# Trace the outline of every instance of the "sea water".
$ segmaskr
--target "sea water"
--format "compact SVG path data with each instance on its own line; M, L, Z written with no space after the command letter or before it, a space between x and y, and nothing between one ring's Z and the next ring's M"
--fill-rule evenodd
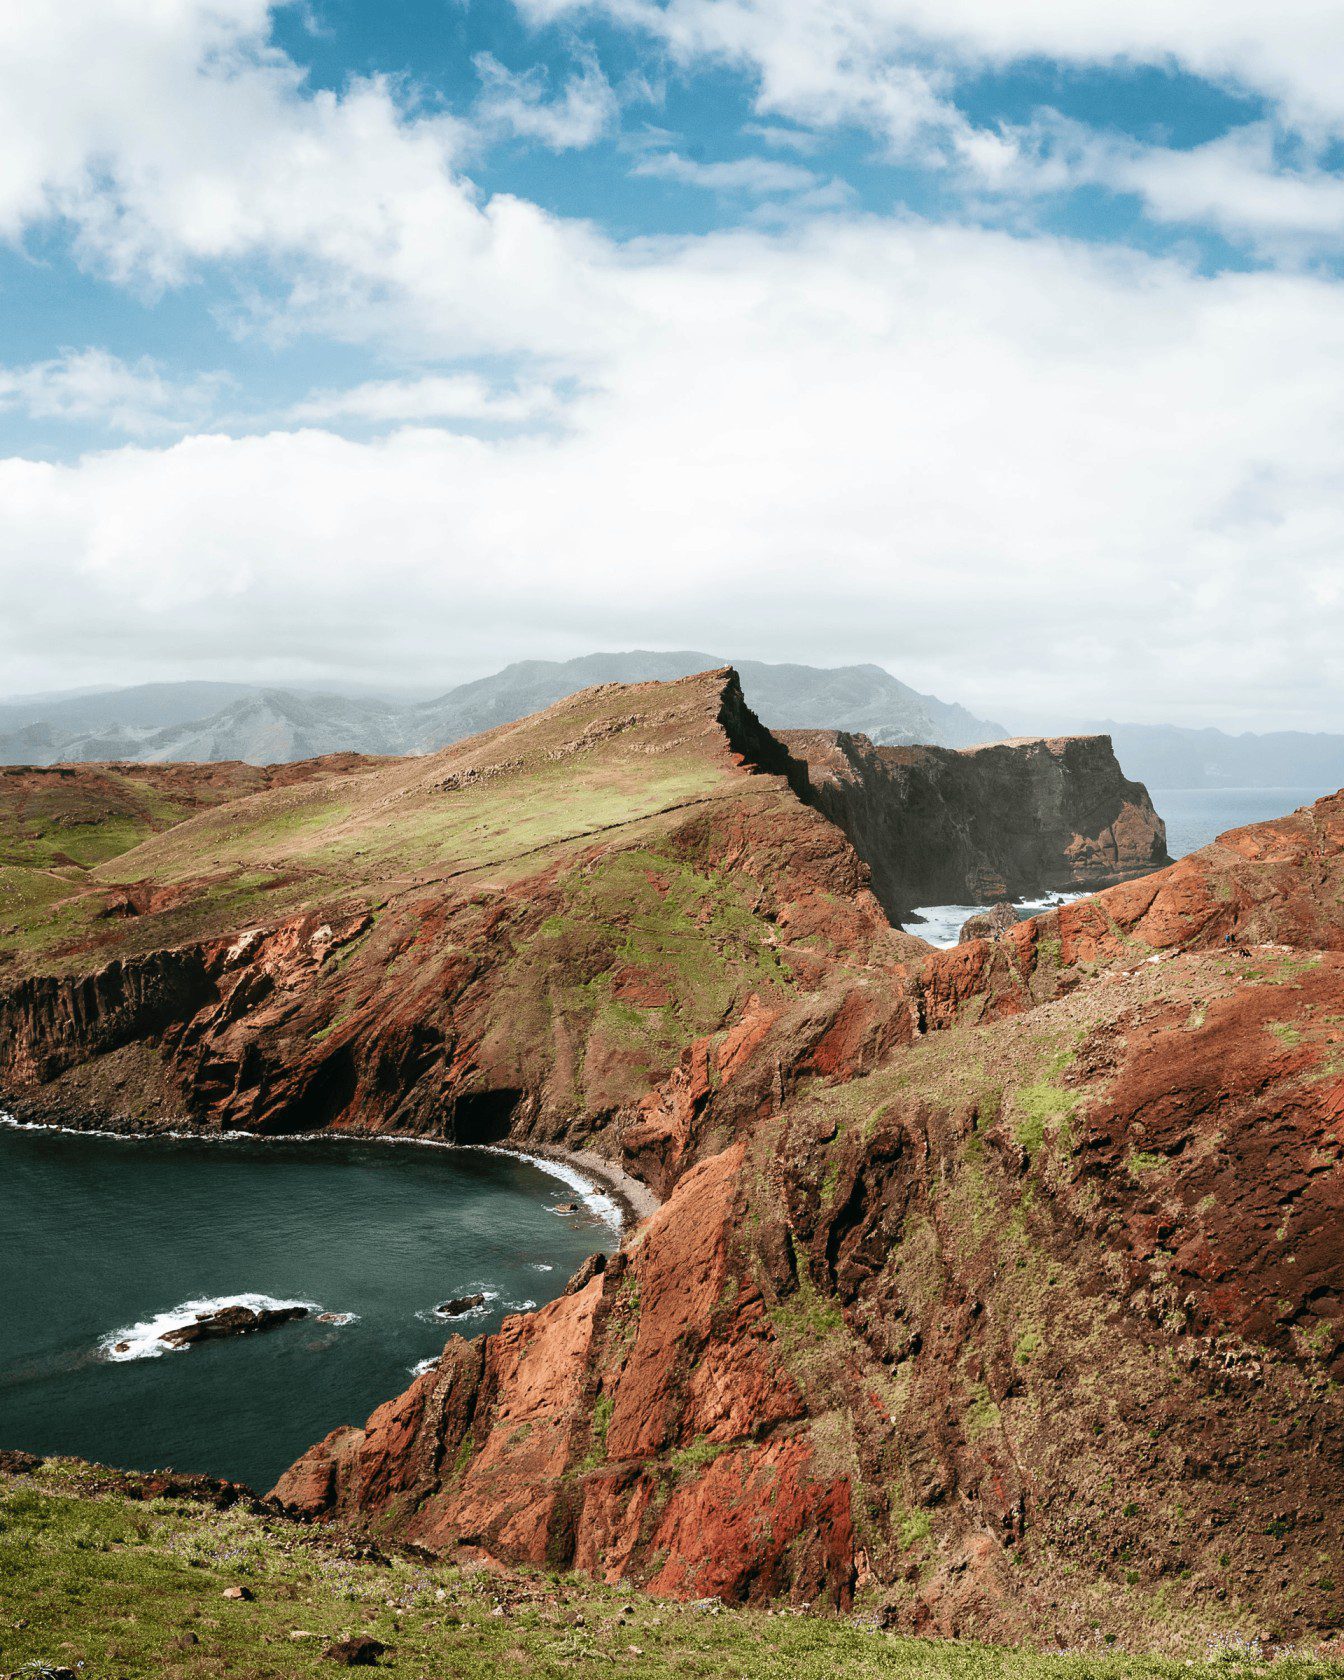
M349 1141L139 1140L0 1126L0 1446L84 1456L119 1468L172 1468L234 1478L264 1490L295 1457L337 1425L360 1422L436 1357L453 1331L471 1335L497 1328L504 1315L551 1301L588 1254L616 1246L618 1215L611 1201L512 1153ZM309 1315L266 1331L170 1350L159 1336L199 1314L234 1302L259 1307L301 1303ZM448 1298L479 1294L486 1300L457 1321L435 1315Z
M1155 808L1166 823L1168 852L1174 860L1204 846L1229 829L1277 818L1336 790L1322 787L1286 787L1282 788L1149 789ZM905 929L937 947L947 948L958 943L960 929L968 918L989 906L971 903L918 906L915 919L903 924ZM1083 895L1056 893L1015 902L1020 917L1025 919Z

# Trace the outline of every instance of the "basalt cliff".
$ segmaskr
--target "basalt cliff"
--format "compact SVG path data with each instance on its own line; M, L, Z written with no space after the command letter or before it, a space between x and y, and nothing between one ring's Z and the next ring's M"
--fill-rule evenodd
M978 903L1024 897L1046 889L1095 890L1167 864L1165 829L1143 785L1124 778L1106 735L1018 739L960 750L929 746L875 746L866 736L835 731L778 731L790 752L807 763L810 800L843 829L871 866L873 890L894 920L903 920L919 904Z
M590 1572L669 1596L870 1605L897 1628L1066 1641L1232 1632L1294 1638L1339 1624L1344 1470L1344 797L1224 840L1183 861L945 953L895 931L869 884L881 863L872 828L822 814L817 744L762 731L723 672L678 683L594 690L430 760L315 762L270 785L202 793L195 809L143 767L109 771L125 848L100 860L30 779L9 809L0 980L0 1094L21 1113L294 1130L323 1126L535 1140L597 1150L663 1198L612 1259L590 1263L558 1300L482 1339L451 1338L437 1364L366 1420L338 1428L288 1471L274 1491L293 1510L465 1558ZM1161 835L1104 805L1060 850L1104 879L1161 855Z

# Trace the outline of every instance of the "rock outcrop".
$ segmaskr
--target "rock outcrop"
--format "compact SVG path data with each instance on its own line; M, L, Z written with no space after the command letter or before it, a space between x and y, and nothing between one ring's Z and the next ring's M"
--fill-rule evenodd
M450 1341L438 1366L359 1428L339 1430L292 1468L275 1491L286 1504L472 1555L588 1570L682 1596L876 1602L892 1626L967 1636L1186 1639L1192 1631L1292 1638L1336 1626L1339 1516L1344 1504L1344 1036L1344 795L1281 823L1241 832L1161 873L909 966L909 1010L867 1013L857 1038L884 1042L865 1072L849 1054L818 1080L818 1046L835 1032L843 1006L750 1011L696 1048L625 1133L635 1163L659 1129L679 1147L654 1150L671 1196L624 1251L550 1307L477 1342Z
M173 1348L185 1348L202 1341L246 1335L273 1328L284 1323L307 1317L309 1310L306 1306L293 1305L270 1308L252 1308L239 1304L232 1304L211 1312L198 1314L193 1322L164 1331L158 1339Z
M1030 897L1049 890L1092 890L1151 871L1167 862L1165 828L1143 786L1125 778L1106 735L1017 739L961 750L932 747L877 747L862 735L815 730L780 732L780 739L808 768L810 800L843 829L871 869L873 889L894 921L906 920L915 905Z

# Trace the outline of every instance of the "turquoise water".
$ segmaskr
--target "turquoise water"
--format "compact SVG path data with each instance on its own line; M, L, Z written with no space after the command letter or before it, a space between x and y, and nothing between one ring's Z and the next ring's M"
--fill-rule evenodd
M470 1335L496 1328L505 1313L555 1298L584 1257L617 1242L610 1205L516 1157L479 1151L341 1141L294 1142L126 1140L0 1126L0 1446L76 1454L126 1468L173 1468L235 1478L265 1490L292 1459L338 1424L357 1422L408 1384L414 1366L437 1355L454 1329ZM352 1319L342 1324L292 1321L267 1332L156 1355L158 1332L209 1304L249 1297L298 1302ZM433 1316L444 1299L478 1293L490 1297L472 1316L451 1325ZM578 1214L555 1210L579 1200Z

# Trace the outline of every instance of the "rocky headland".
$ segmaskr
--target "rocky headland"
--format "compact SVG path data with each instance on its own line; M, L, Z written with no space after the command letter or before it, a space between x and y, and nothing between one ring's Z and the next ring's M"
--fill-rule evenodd
M1017 739L959 750L930 746L876 746L864 735L825 730L778 732L791 753L808 765L808 799L842 828L871 869L873 889L894 922L905 921L920 903L979 903L1032 896L1047 890L1092 891L1167 864L1165 828L1143 786L1124 777L1107 735Z
M37 824L6 811L0 947L0 1098L25 1117L278 1132L338 1128L593 1151L663 1199L610 1260L595 1259L553 1304L474 1341L457 1337L405 1393L314 1447L274 1490L291 1510L467 1559L587 1571L670 1596L872 1605L896 1628L1068 1641L1178 1629L1300 1636L1336 1625L1344 1453L1344 1196L1340 1020L1344 1018L1344 798L1232 836L1169 868L1152 805L1096 740L1013 743L968 753L869 748L859 737L770 736L745 708L731 671L670 683L596 689L426 760L334 762L193 812L148 805L138 839L98 862L74 864L57 800ZM897 931L885 911L991 876L1009 893L1141 877L943 953Z

